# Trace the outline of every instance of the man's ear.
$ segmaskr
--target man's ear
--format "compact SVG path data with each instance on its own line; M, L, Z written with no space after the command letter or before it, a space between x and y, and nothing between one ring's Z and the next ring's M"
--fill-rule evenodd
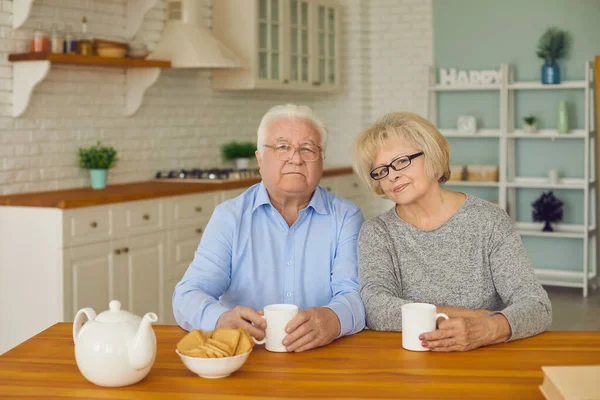
M255 151L255 155L259 166L259 171L262 166L262 155L259 150Z

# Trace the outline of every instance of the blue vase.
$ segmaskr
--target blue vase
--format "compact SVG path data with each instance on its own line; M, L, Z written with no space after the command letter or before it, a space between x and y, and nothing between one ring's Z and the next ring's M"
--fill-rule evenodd
M555 60L546 60L546 62L542 65L541 70L541 78L542 84L560 84L560 69L558 65Z
M103 189L106 187L107 177L107 170L105 169L90 169L90 175L91 187L94 189Z

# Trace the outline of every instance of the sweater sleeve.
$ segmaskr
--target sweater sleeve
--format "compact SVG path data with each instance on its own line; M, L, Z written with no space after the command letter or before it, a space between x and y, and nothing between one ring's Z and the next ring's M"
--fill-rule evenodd
M544 331L548 328L552 320L551 304L546 292L537 280L533 269L527 255L519 234L516 230L512 221L504 211L502 211L491 237L492 241L489 254L491 272L494 285L505 306L503 310L490 313L490 315L501 314L505 316L510 325L512 333L509 340L515 340L535 335Z
M358 247L359 281L360 293L365 306L367 326L371 329L383 331L402 331L402 319L401 306L410 302L401 298L402 294L402 283L393 264L389 234L379 223L377 217L363 224L359 237Z

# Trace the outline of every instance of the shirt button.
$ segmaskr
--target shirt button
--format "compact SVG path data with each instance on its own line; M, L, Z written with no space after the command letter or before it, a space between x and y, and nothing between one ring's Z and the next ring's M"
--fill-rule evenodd
M286 296L287 294L287 297L291 297L292 296L292 292L287 292Z
M275 215L275 211L272 211L272 215Z
M292 265L292 261L291 260L287 262L288 267L289 266Z

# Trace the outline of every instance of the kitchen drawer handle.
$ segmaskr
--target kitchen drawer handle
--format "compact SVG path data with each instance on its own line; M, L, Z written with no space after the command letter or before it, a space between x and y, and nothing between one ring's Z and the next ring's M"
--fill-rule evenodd
M128 247L124 247L122 250L123 253L127 253L129 252L129 248Z
M202 208L201 206L197 206L196 208L195 206L195 211L199 213L202 212Z
M289 82L289 80L288 79L284 79L283 82L284 84L288 84Z
M316 86L320 86L321 84L321 82L319 81L314 81L313 80L312 85Z
M90 225L92 228L96 228L98 225L96 221L92 221L90 224Z
M328 192L331 192L332 188L330 187L325 187Z
M201 234L203 231L203 229L201 228L197 228L196 231L196 233Z
M150 220L150 215L148 214L144 214L143 217L143 219L147 221Z
M117 249L114 251L116 255L120 255L121 253L121 249Z
M359 186L359 184L357 183L353 183L353 187L356 188L360 187Z

